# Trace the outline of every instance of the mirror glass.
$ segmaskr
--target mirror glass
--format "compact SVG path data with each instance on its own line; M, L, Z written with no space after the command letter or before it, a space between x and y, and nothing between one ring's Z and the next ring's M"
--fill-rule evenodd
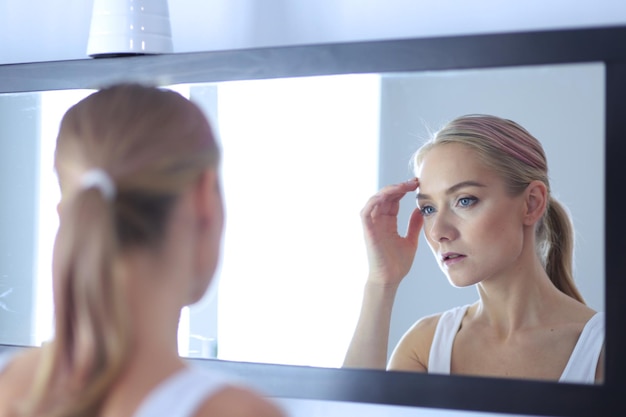
M570 210L576 231L575 280L588 305L604 312L604 116L605 84L604 65L600 63L405 73L341 75L169 86L198 103L212 120L223 150L222 170L227 214L222 262L211 291L197 304L182 311L178 346L182 356L325 367L340 367L357 320L367 268L359 216L360 208L379 187L411 178L409 157L426 138L449 120L467 113L487 113L515 120L541 140L548 157L553 192ZM36 93L0 94L0 228L0 344L38 345L52 336L51 250L57 223L55 207L59 195L51 161L60 116L91 90L68 90ZM475 288L452 288L439 269L427 245L421 246L410 274L403 281L394 306L389 341L390 351L405 331L420 317L477 300ZM403 228L415 203L408 197L402 203L399 226Z

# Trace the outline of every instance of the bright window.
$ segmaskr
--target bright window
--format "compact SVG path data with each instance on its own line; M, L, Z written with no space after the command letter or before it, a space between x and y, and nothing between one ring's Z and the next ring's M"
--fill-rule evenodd
M380 78L376 75L301 78L227 83L218 86L218 122L223 151L223 178L226 200L227 219L221 276L218 295L218 357L222 359L331 367L340 366L357 318L345 313L359 310L362 284L366 275L366 261L359 215L362 206L377 188Z

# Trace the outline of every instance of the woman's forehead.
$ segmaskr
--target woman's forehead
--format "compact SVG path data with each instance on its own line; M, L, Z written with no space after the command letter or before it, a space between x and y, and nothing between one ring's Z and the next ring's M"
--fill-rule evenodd
M470 181L482 183L490 183L497 179L495 172L487 166L480 158L477 152L466 145L460 144L441 144L430 149L425 155L416 173L420 181L420 192L427 194L439 192L450 188L459 183Z
M433 174L438 176L451 171L457 171L474 170L484 167L484 163L479 159L477 152L467 145L456 143L447 143L445 144L439 144L429 149L424 155L416 173L419 178Z

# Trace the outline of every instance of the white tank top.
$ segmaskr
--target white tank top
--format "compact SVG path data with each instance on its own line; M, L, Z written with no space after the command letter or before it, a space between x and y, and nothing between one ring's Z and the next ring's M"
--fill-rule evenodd
M208 372L198 368L188 367L171 376L154 389L142 402L134 417L159 417L163 416L174 417L192 417L203 403L210 397L228 386L232 386L233 381L224 375Z
M142 402L133 417L192 417L203 403L210 397L226 387L238 384L234 379L221 374L192 367L188 367L169 377L152 390ZM1 352L0 357L0 375L10 360L18 352Z
M604 313L598 312L585 325L566 366L558 382L594 384L595 380L596 369L604 342ZM469 305L465 305L448 310L441 315L436 328L430 351L428 369L428 373L450 374L452 350L453 343Z

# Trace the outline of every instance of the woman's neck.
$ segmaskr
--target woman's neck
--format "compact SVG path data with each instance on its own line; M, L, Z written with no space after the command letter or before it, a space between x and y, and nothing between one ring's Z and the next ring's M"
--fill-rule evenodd
M148 393L152 391L158 383L185 367L184 360L178 356L177 335L183 287L183 282L175 289L176 278L179 275L172 274L175 268L169 265L167 259L158 260L141 253L134 253L124 258L124 267L120 269L128 286L129 318L132 331L132 340L130 356L123 372L108 400L103 411L103 416L132 415Z
M159 257L149 253L139 252L126 257L124 261L125 266L124 271L128 288L130 315L133 331L133 350L142 356L151 355L178 355L177 338L180 313L185 301L186 291L186 272L183 266L173 262L165 255Z
M553 285L538 259L523 264L528 266L524 268L516 268L512 272L485 280L477 285L480 300L474 311L475 317L484 321L504 335L523 328L537 325L544 321L546 316L567 296L562 293Z

